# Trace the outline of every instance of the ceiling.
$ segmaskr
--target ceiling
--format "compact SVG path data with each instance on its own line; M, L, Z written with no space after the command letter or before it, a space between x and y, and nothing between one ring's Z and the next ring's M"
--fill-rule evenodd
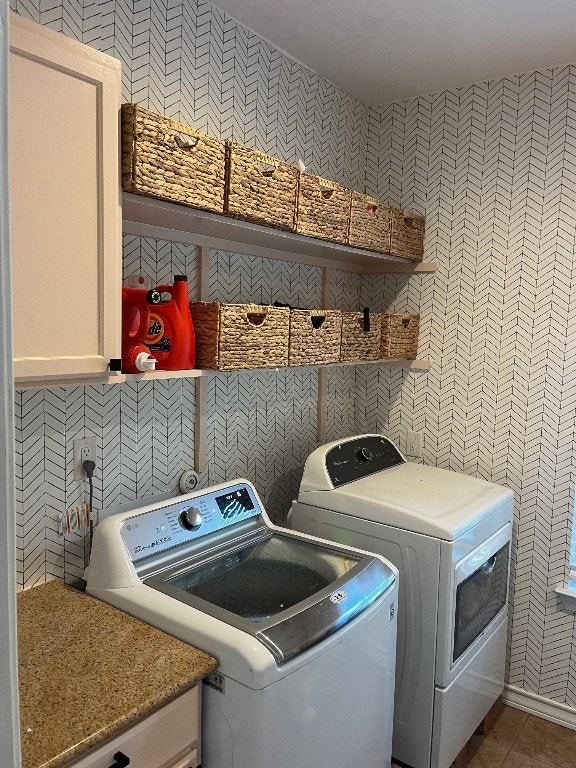
M576 0L215 0L215 4L235 19L280 49L367 105L376 105L490 79L576 61Z

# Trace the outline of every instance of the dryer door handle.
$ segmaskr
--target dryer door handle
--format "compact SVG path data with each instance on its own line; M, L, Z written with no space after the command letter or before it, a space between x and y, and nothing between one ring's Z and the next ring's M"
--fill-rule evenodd
M497 561L496 556L493 556L487 560L480 568L487 574L491 574L494 570Z

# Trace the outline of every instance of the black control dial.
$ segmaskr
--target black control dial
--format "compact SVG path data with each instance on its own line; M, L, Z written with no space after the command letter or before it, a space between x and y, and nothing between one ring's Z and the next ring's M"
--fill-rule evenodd
M360 461L365 462L369 461L373 458L373 454L372 453L368 448L364 447L359 449L357 456Z
M202 514L200 510L194 507L190 507L182 510L178 518L180 525L185 529L191 531L196 530L202 525Z

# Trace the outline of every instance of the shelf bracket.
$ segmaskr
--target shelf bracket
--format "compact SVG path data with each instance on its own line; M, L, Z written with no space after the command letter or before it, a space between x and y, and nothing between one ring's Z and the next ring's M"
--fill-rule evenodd
M195 381L195 415L194 438L194 468L196 472L201 473L207 471L207 420L206 416L207 408L207 378L199 377Z
M317 440L320 444L326 442L326 437L327 433L326 426L326 415L327 411L326 406L327 382L328 370L324 367L318 368L318 386L317 409Z
M195 382L195 416L194 439L194 470L200 473L207 471L207 378L198 377ZM202 301L207 300L208 292L209 266L209 247L200 244L197 248L197 300Z
M197 301L208 301L209 268L209 247L200 244L197 248Z
M321 366L318 370L317 420L317 441L321 443L326 442L326 436L327 406L326 401L327 393L328 369ZM326 309L330 308L330 284L333 270L330 268L322 268L322 308Z

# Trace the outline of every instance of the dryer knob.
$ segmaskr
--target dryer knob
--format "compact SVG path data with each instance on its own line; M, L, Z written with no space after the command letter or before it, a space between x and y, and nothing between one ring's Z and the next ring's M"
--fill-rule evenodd
M364 462L369 461L373 458L373 454L372 453L369 449L364 447L365 448L361 448L358 452L358 458L359 460Z
M190 531L197 530L202 525L202 514L199 509L190 506L189 508L183 509L178 518L180 525L185 529Z

